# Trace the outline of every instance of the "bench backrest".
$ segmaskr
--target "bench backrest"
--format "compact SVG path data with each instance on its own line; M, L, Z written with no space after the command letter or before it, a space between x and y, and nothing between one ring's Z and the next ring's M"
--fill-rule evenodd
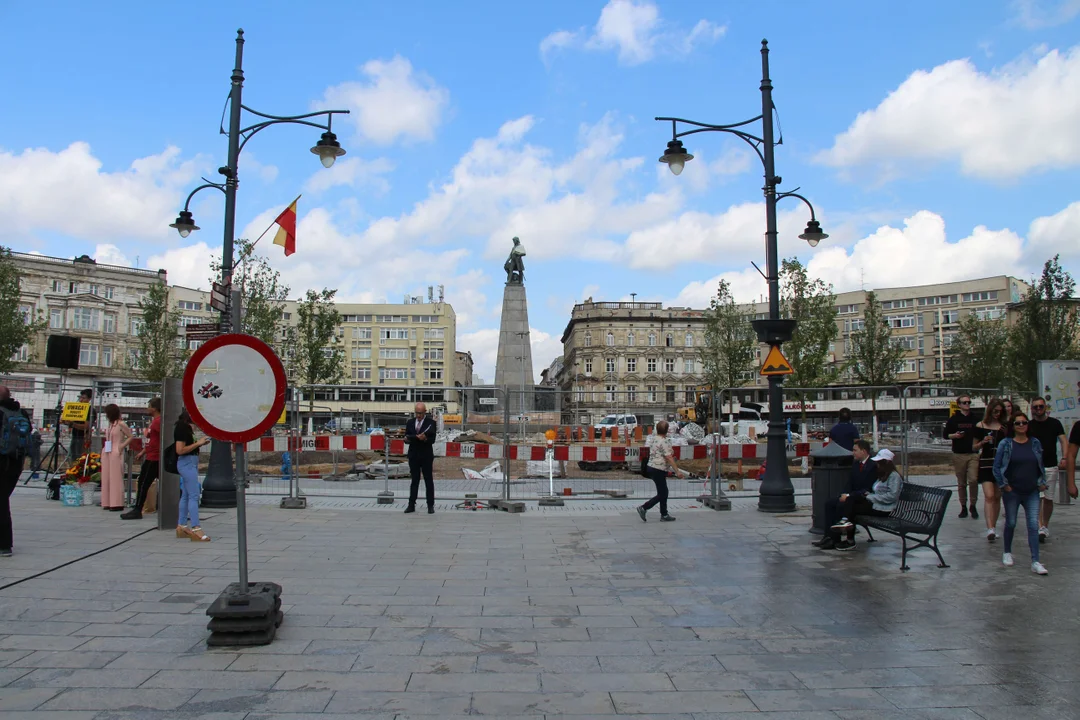
M937 530L942 523L947 506L952 494L952 489L925 486L905 481L896 507L889 515L904 521L920 525L928 525L931 530Z

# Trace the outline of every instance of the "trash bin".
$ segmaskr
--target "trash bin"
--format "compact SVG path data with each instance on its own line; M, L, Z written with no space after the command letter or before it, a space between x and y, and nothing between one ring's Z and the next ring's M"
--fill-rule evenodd
M811 477L812 491L812 526L810 533L825 534L827 521L825 511L826 502L831 498L837 497L845 491L848 486L853 459L852 452L845 449L835 442L831 442L821 448L811 453L812 463Z

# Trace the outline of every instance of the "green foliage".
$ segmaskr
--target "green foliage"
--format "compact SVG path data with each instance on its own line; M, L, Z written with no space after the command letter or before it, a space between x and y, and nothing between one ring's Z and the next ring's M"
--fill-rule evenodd
M137 362L133 364L132 369L141 379L156 383L169 377L178 378L182 376L189 352L178 345L180 337L177 314L170 311L168 287L163 283L155 283L150 286L148 293L139 303L139 307L142 312L142 322L137 334L139 354Z
M894 384L905 354L905 349L893 341L891 329L874 292L868 292L865 296L864 327L851 335L847 355L848 366L856 379L863 384L873 386L885 386Z
M1080 307L1072 298L1075 287L1074 278L1059 265L1059 255L1045 262L1040 278L1032 280L1032 286L1020 306L1017 319L1009 331L1008 354L1009 378L1016 389L1029 391L1037 388L1037 367L1040 360L1070 359L1077 350L1077 338L1080 331Z
M23 345L31 345L37 334L47 326L43 316L40 310L37 317L25 315L19 308L22 304L20 284L21 274L8 249L0 246L0 373L6 374L17 368L20 362L13 357Z
M947 356L947 368L953 371L955 383L960 387L993 389L1002 387L1006 384L1008 371L1007 356L1009 341L1009 331L1003 319L981 320L973 313L964 317L959 324L958 330ZM985 402L998 393L987 393L982 396Z
M746 383L745 373L753 371L756 365L755 352L758 343L752 326L736 304L726 281L721 280L716 294L710 301L710 307L705 313L705 346L699 353L705 377L713 389L740 387ZM733 405L733 397L728 400Z
M342 382L345 375L345 354L336 332L341 319L334 303L336 291L325 289L320 292L308 290L304 299L297 306L297 325L287 329L286 350L284 354L285 365L290 378L295 383L302 385L335 384ZM313 409L314 393L308 390L309 408Z
M805 269L797 258L784 259L780 272L781 296L781 315L798 322L791 340L783 345L783 352L793 366L794 372L784 381L787 386L802 388L812 388L823 387L836 381L840 372L829 356L829 346L837 339L838 331L836 322L837 312L832 286L818 279L810 280Z
M233 287L241 290L243 314L239 331L258 338L272 347L277 347L283 323L282 318L290 288L281 282L280 273L271 267L266 257L253 255L253 244L245 239L238 239L235 244L236 256L239 260L232 277ZM220 282L222 267L220 259L215 257L211 262L212 282Z

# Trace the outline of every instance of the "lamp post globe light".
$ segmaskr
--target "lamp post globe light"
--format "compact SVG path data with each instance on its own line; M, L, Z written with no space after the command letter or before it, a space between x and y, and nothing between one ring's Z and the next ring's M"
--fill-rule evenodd
M829 235L823 232L810 202L795 191L777 193L776 188L783 180L775 174L774 149L774 108L769 70L769 52L767 40L761 42L762 76L760 88L762 104L762 114L743 122L721 125L709 124L671 117L656 117L657 121L672 122L672 138L659 160L667 165L676 176L693 157L685 148L680 138L703 132L723 132L737 136L752 147L764 165L766 217L766 246L767 274L763 274L768 284L769 319L752 321L760 342L779 345L791 339L796 324L794 320L780 318L776 205L778 200L789 197L800 199L810 209L811 217L804 232L798 236L814 248ZM789 512L795 509L794 492L789 473L786 452L786 431L783 414L783 376L770 375L769 380L769 420L767 436L766 471L759 493L758 510L765 512ZM761 121L761 137L744 129ZM680 124L691 128L680 131Z
M332 130L332 119L335 114L348 114L349 110L327 110L289 116L274 116L257 111L241 103L244 77L242 67L244 32L240 28L235 41L235 63L231 78L228 131L221 127L220 132L228 136L228 162L217 171L226 179L221 184L203 178L204 183L191 192L175 222L170 224L183 238L200 229L195 223L190 207L191 199L203 189L212 188L222 191L225 196L221 285L226 288L229 301L228 311L222 313L222 332L239 331L241 324L241 300L239 292L230 292L231 276L235 265L233 257L239 154L248 141L256 134L269 126L281 124L300 124L323 131L320 138L310 150L317 155L325 168L332 167L336 159L346 153ZM208 471L203 488L202 503L205 507L228 508L237 506L237 481L245 475L238 466L234 478L229 444L213 440ZM256 117L246 128L242 124L244 112ZM326 122L316 122L321 117Z

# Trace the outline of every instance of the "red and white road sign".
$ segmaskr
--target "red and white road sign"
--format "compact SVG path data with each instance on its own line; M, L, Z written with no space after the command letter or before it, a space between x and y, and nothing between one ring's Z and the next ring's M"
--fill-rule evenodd
M209 340L194 352L185 369L182 388L184 403L195 424L213 439L234 443L246 443L260 437L276 423L285 406L286 378L281 361L270 347L257 338L242 334L225 334Z

